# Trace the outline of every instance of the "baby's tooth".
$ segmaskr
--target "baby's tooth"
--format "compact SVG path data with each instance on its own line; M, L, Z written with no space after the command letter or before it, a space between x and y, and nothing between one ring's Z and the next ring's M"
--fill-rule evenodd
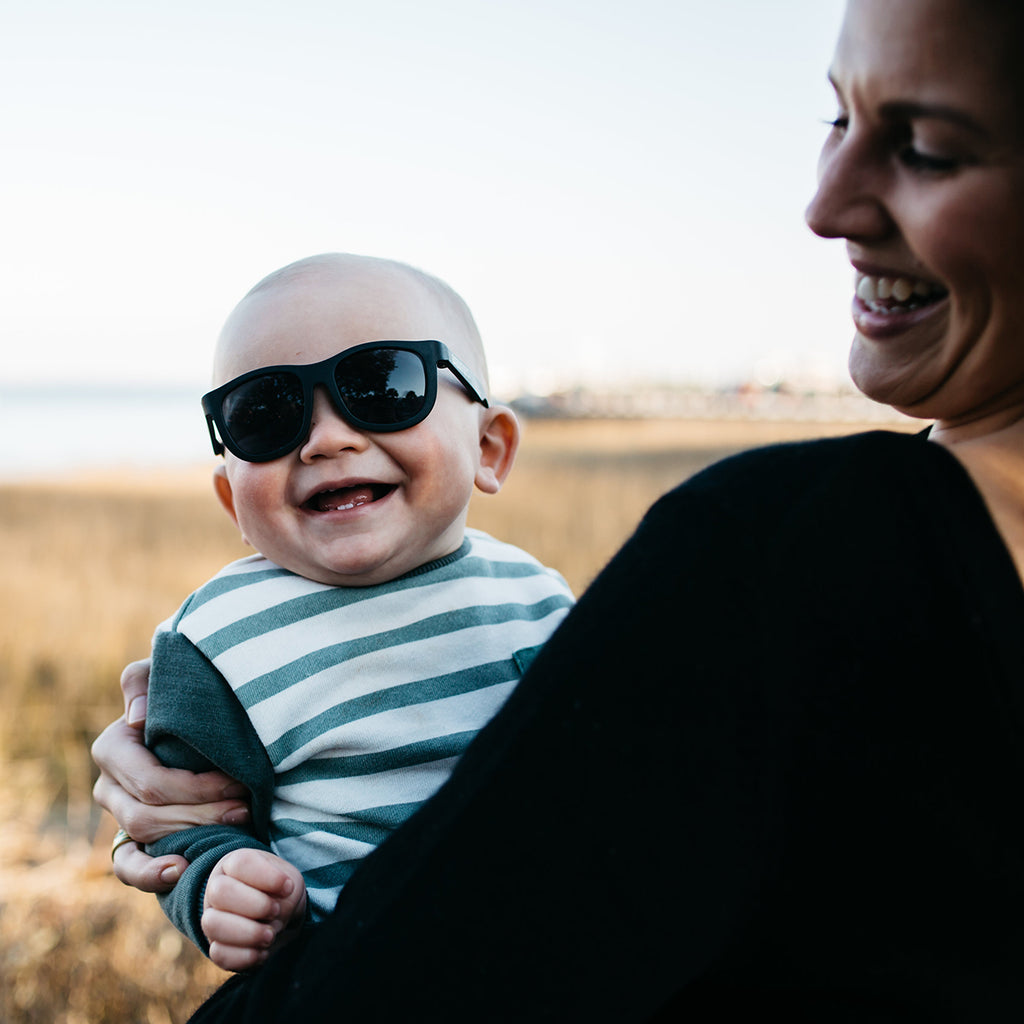
M904 302L908 300L914 292L914 287L908 279L902 278L898 278L892 283L891 295L899 302Z

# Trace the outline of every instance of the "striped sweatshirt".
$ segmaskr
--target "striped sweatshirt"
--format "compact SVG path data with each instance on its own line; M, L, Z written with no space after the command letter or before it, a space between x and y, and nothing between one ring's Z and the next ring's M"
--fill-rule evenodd
M572 596L565 581L523 551L469 529L461 549L388 583L362 588L332 587L294 575L258 554L232 563L187 599L174 617L158 629L154 640L146 739L165 763L201 771L215 765L246 784L252 793L253 830L219 826L188 829L148 847L152 853L181 853L191 862L188 871L162 902L172 921L205 951L208 947L199 925L206 880L219 858L241 846L269 849L295 865L304 876L312 919L328 913L358 862L442 785L462 751L504 702L529 662L571 607Z

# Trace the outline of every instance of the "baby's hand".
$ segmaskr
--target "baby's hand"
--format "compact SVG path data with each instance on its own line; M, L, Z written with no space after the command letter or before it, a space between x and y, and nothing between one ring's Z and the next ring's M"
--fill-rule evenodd
M230 971L243 971L263 963L271 950L287 942L305 916L306 892L301 874L293 865L266 851L251 849L239 849L226 854L217 864L211 874L206 888L201 926L210 944L210 958L217 966Z

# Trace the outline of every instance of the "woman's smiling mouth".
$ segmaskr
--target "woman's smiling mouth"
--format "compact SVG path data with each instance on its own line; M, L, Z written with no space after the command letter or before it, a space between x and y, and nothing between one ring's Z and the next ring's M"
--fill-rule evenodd
M857 298L865 309L875 314L903 314L933 304L946 297L948 291L941 286L927 281L900 276L877 276L858 271L855 276L855 289Z

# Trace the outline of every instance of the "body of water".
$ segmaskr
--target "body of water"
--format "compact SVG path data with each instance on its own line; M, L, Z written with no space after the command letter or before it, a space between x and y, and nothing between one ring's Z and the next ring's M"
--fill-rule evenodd
M57 474L110 470L134 471L172 469L198 464L212 464L214 459L197 388L133 388L89 389L24 387L0 389L0 480L53 479Z

